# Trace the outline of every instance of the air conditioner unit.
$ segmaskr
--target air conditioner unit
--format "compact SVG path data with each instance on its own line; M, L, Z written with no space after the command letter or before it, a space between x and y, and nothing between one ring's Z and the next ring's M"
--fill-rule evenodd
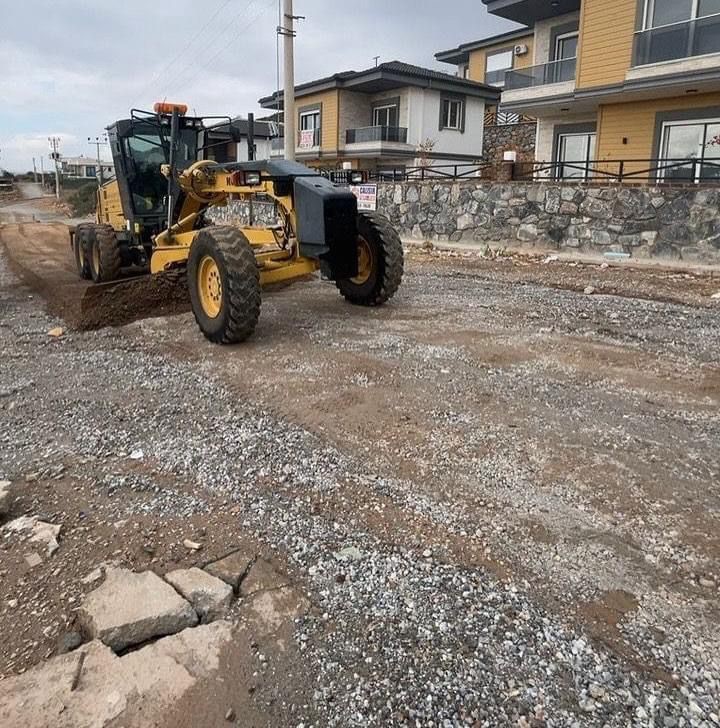
M526 55L528 52L528 46L524 44L519 44L514 47L514 55L519 56Z

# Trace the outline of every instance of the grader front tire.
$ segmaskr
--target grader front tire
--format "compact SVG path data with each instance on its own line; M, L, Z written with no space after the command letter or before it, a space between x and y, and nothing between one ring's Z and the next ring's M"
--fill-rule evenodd
M193 241L188 258L188 283L192 309L199 327L207 339L214 343L225 344L240 343L250 337L255 329L259 318L261 303L261 292L259 271L253 250L247 238L239 229L225 226L213 226L199 232Z
M89 249L90 259L89 265L92 278L95 283L103 283L110 282L118 278L122 264L121 255L116 234L113 228L109 225L100 224L93 227Z
M358 215L358 225L359 239L358 243L359 265L358 277L339 281L336 285L344 297L353 304L369 307L380 306L393 297L401 284L404 268L404 256L401 240L388 219L379 213L363 212Z

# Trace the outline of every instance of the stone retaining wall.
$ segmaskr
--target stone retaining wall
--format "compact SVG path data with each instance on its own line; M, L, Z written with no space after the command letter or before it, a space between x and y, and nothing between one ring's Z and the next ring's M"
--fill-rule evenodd
M486 125L484 129L483 146L483 159L497 164L503 160L504 151L517 151L517 162L531 161L535 160L536 123L523 123L508 125Z
M479 181L455 182L389 183L380 185L378 191L378 209L390 218L402 236L423 240L441 240L509 244L588 253L625 252L635 257L667 257L697 262L720 264L720 189L689 187L608 187L545 183L493 183Z
M390 218L403 237L424 240L442 240L513 245L587 253L626 252L635 257L671 258L720 265L720 189L688 187L607 187L544 183L496 183L478 180L473 182L430 181L414 183L383 183L378 186L378 210ZM234 201L224 208L217 208L209 215L216 224L249 224L249 203ZM276 224L275 208L272 203L254 202L255 225Z

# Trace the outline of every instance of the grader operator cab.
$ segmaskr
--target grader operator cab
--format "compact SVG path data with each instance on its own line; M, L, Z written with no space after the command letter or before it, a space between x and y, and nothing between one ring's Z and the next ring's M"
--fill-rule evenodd
M117 177L98 189L96 224L81 224L71 232L71 245L80 277L102 284L118 279L123 268L139 265L153 273L186 268L191 307L202 333L213 342L227 344L243 341L253 333L259 318L262 286L298 279L320 270L326 278L335 281L340 293L353 304L378 307L395 295L403 276L403 252L399 237L387 219L376 213L358 212L356 199L348 187L334 184L316 172L295 162L266 160L238 163L220 163L207 159L207 119L187 117L184 105L156 104L154 113L133 111L130 119L115 122L108 130ZM204 215L211 208L226 205L232 199L261 199L275 202L279 224L263 228L212 225Z

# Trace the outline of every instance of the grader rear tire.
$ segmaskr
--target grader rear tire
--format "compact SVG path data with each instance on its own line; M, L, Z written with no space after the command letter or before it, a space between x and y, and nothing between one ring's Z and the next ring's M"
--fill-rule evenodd
M77 226L73 238L73 253L77 271L79 276L83 280L92 280L88 252L92 236L93 224L84 223Z
M337 281L336 285L344 297L353 304L369 307L382 305L394 296L400 286L404 270L404 256L401 240L388 219L381 214L369 212L363 212L358 214L358 225L359 239L358 243L359 271L356 278Z
M96 283L103 283L112 281L118 278L121 266L121 255L115 231L110 225L100 224L93 226L90 245L88 249L90 260L89 264L92 280Z
M188 261L188 283L192 309L199 327L206 338L214 343L225 344L240 343L250 337L255 329L259 318L261 303L261 292L259 271L253 250L247 238L239 229L226 226L213 226L199 232L195 237L191 246Z

